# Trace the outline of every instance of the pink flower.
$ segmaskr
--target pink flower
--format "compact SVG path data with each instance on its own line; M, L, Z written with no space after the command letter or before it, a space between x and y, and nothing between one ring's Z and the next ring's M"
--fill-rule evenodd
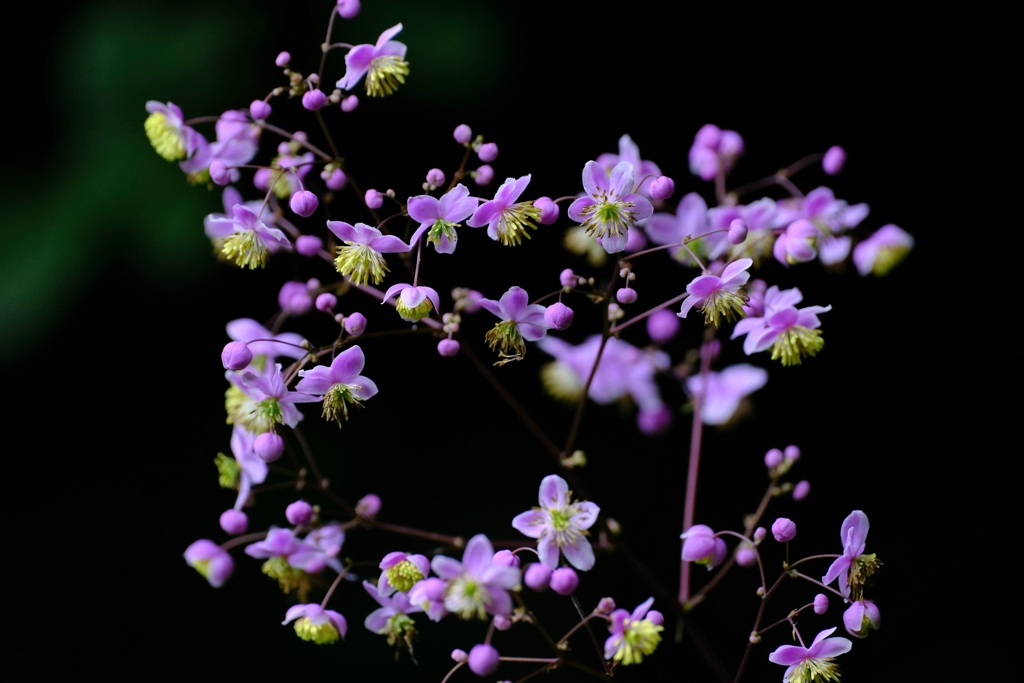
M574 567L582 571L588 571L593 567L595 560L593 549L588 539L588 530L596 521L601 508L588 501L571 501L572 494L565 479L557 475L547 475L541 482L539 492L539 506L517 515L512 522L513 527L528 537L538 539L538 554L542 564L553 570L558 567L561 554Z
M706 325L710 323L718 327L722 318L730 322L744 315L743 307L748 299L745 286L751 275L746 271L754 262L749 258L741 258L727 265L719 276L708 273L702 274L689 283L686 288L689 295L682 303L678 316L684 319L692 308L699 307L704 312Z
M852 649L852 641L843 637L828 637L837 627L820 631L809 648L795 645L784 645L771 652L768 658L770 662L788 667L783 678L784 682L838 680L837 667L831 659Z

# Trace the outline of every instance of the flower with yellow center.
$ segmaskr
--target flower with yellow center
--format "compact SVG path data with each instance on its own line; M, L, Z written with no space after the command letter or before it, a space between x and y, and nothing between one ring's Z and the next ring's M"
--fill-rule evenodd
M288 609L283 625L295 621L294 628L297 635L304 640L320 644L332 644L345 637L347 630L347 622L341 614L333 610L329 610L318 604L298 604Z
M341 221L329 221L326 226L345 244L338 247L334 265L340 274L348 277L354 285L364 285L371 282L375 285L381 283L389 270L383 256L384 253L404 253L411 250L411 245L392 235L385 235L378 229L362 223L351 224ZM414 237L419 238L420 231Z
M353 46L345 56L346 72L342 78L337 81L336 87L346 91L351 90L365 76L365 85L367 94L372 97L380 97L393 94L409 74L409 64L405 59L407 45L391 39L404 27L399 23L383 32L374 45L364 44Z
M631 613L624 609L617 609L611 612L609 630L611 634L605 641L604 650L604 658L626 665L640 664L644 657L652 654L660 642L663 629L661 612L649 611L654 600L653 596L640 605Z
M586 194L574 200L567 210L567 216L583 225L588 235L597 239L605 251L610 254L624 251L628 241L628 231L653 214L653 207L650 200L634 191L634 167L627 161L620 161L608 173L597 161L588 161L583 169L582 181Z
M184 123L182 111L176 104L147 101L145 110L150 113L144 124L146 134L155 151L163 158L172 162L184 160L193 154L198 147L200 135L192 128Z

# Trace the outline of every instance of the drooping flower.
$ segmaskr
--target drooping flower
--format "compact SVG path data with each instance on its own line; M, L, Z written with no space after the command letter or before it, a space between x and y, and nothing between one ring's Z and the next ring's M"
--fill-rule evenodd
M597 161L588 161L585 165L582 176L585 195L574 200L567 210L567 215L582 225L588 235L597 239L608 254L625 251L629 239L628 231L653 214L653 206L650 200L634 191L634 165L624 160L615 165L609 175Z
M378 565L382 572L376 584L379 595L387 596L397 591L407 592L416 583L426 577L430 569L430 562L427 557L421 554L409 554L398 550L387 554Z
M547 475L541 482L539 492L539 506L517 515L512 522L512 526L525 535L538 541L537 548L540 561L549 568L557 569L561 554L574 567L582 571L589 571L595 563L594 551L588 539L588 529L596 522L600 509L596 504L586 501L572 501L572 494L565 479L557 475Z
M268 262L270 253L277 248L291 248L291 242L281 229L267 225L249 206L242 204L235 204L232 209L233 217L214 215L207 216L205 223L206 234L213 239L221 239L221 254L229 261L241 267L247 267L251 270L264 267Z
M387 302L391 297L397 294L396 309L402 319L411 322L417 322L429 314L431 310L440 311L439 295L433 288L424 286L415 286L405 283L399 283L389 287L382 300L382 304Z
M151 100L146 102L145 108L149 114L144 125L147 136L152 146L160 156L168 161L180 161L193 155L198 146L201 135L190 126L185 124L181 107L170 102L166 103Z
M693 562L704 565L710 570L719 565L725 558L728 552L727 545L723 539L715 535L714 531L709 526L702 524L695 524L679 537L684 541L681 555L682 561Z
M854 247L852 258L859 274L863 276L871 274L878 276L883 276L887 274L905 258L914 245L914 240L912 236L894 224L888 224L881 227L877 231Z
M798 288L781 290L775 285L765 291L763 301L745 310L756 313L759 308L761 315L752 314L737 323L730 338L736 338L745 334L744 351L748 355L772 348L771 360L779 360L784 366L799 365L804 357L814 357L825 344L821 336L819 314L830 311L832 306L813 306L797 308L796 304L802 300L802 294Z
M548 329L548 324L545 317L545 306L538 304L530 304L527 290L512 285L502 296L500 300L482 299L479 305L502 320L485 334L485 340L493 351L497 349L501 359L498 364L521 360L526 352L526 341L537 341L545 337Z
M745 152L745 145L741 136L734 130L724 130L717 126L709 123L701 127L695 135L693 143L688 152L688 161L691 172L707 182L713 180L720 174L724 175L731 171L736 161Z
M361 374L365 364L365 357L361 348L357 345L344 350L335 357L330 366L319 366L299 372L300 379L295 388L299 392L323 399L323 418L335 421L340 426L348 417L348 404L358 406L378 392L378 388L374 381Z
M493 240L499 241L506 246L516 246L521 244L523 238L531 239L528 229L537 230L536 222L541 218L541 210L535 206L532 201L517 201L528 185L532 176L528 174L519 178L508 178L498 189L494 198L480 204L466 222L468 226L476 228L486 225L488 236Z
M403 24L399 23L381 33L375 45L363 44L353 46L345 56L346 72L342 78L337 81L336 87L346 91L351 90L365 76L365 86L367 94L372 97L380 97L393 94L409 74L409 64L405 59L407 47L404 43L391 39L403 29Z
M428 195L421 195L409 198L407 204L409 216L420 223L422 227L426 228L427 242L433 245L437 253L452 254L457 246L457 233L455 229L477 209L478 203L477 199L470 196L468 188L460 183L439 198Z
M295 620L294 628L297 635L304 640L320 644L332 644L345 637L347 630L347 623L343 615L333 610L324 609L320 604L296 604L287 610L283 626Z
M841 529L841 538L843 545L843 552L830 566L822 578L822 583L827 585L838 579L838 586L842 595L854 602L862 598L862 590L867 580L881 565L874 554L864 554L869 526L868 516L862 510L854 510L844 519Z
M201 539L190 544L184 553L184 558L187 564L192 567L215 588L222 586L234 572L234 562L229 553L214 542L208 539Z
M661 633L664 629L660 613L654 612L648 613L655 600L652 596L635 608L631 613L625 609L620 608L613 611L610 615L609 630L611 634L606 640L604 646L604 658L622 663L623 666L641 663L644 657L652 654L661 640Z
M436 575L447 582L444 595L444 605L447 610L463 619L485 619L487 614L505 616L509 615L512 609L512 599L508 592L519 588L521 573L519 568L492 562L494 551L492 543L484 534L477 534L468 541L461 561L442 555L435 556L430 565Z
M849 651L852 647L852 641L844 637L829 637L838 627L834 627L819 632L810 647L794 645L782 645L768 655L768 661L788 667L783 676L784 683L825 683L829 681L839 681L839 670L833 658Z
M197 143L195 152L188 158L180 162L179 167L187 174L190 181L195 184L208 182L211 178L210 167L215 160L223 163L227 170L227 182L237 182L241 175L238 167L249 163L257 154L261 128L251 122L243 110L227 110L219 117L215 125L216 138L215 142L208 142L205 137L197 134Z
M382 253L404 253L410 251L423 229L418 230L409 244L392 235L385 235L378 229L363 223L350 224L346 222L327 220L327 228L346 244L337 247L337 255L334 263L339 273L350 278L354 285L363 285L372 281L374 285L381 283L389 270Z
M399 592L392 594L382 594L370 581L363 581L363 586L367 593L378 603L379 607L368 614L364 620L364 626L373 633L385 635L389 645L394 646L402 645L409 649L415 639L417 631L414 620L408 614L423 612L423 608L410 602L408 594L403 592Z
M844 627L849 634L858 638L864 638L868 636L870 630L876 630L880 628L881 622L880 610L873 601L862 598L851 603L849 607L844 611L843 617Z
M300 600L305 600L312 587L310 578L306 571L291 563L290 557L309 550L311 545L296 537L291 529L286 528L272 527L263 540L252 543L245 547L244 552L251 557L265 560L261 566L261 571L269 577L277 581L282 592L286 594L297 592Z
M744 316L743 306L747 303L748 298L745 286L751 275L746 271L754 262L749 258L742 258L727 264L720 276L709 273L705 273L697 277L686 286L689 296L683 301L678 316L684 319L692 308L698 307L704 312L705 325L712 324L718 329L722 320L733 321Z

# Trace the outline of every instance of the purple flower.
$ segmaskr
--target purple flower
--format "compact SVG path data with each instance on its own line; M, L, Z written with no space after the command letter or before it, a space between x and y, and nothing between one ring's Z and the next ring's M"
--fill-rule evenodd
M150 142L159 155L168 161L180 161L193 155L200 143L202 136L190 126L186 125L181 108L171 102L165 103L151 100L146 102L145 108L149 115L145 122L145 131Z
M437 576L448 582L444 594L444 605L446 609L464 619L485 619L487 614L505 616L512 612L512 600L508 591L518 589L521 575L519 568L493 563L494 550L490 541L484 534L477 534L468 541L461 562L443 555L435 556L430 565Z
M274 333L255 320L248 318L241 318L230 321L226 326L226 332L231 339L245 343L254 356L261 356L273 361L281 357L296 359L303 358L307 353L308 342L301 335L294 333Z
M588 539L588 530L596 521L601 508L593 503L585 501L571 501L572 494L566 481L558 475L548 475L542 479L539 490L539 506L519 514L513 519L512 526L525 535L538 540L538 554L543 565L556 570L561 554L574 567L582 571L589 571L595 563L594 551Z
M762 304L753 306L745 310L753 311L764 306L760 316L752 314L737 323L731 337L736 338L745 334L744 351L748 355L772 348L771 360L780 360L784 366L799 365L803 357L816 355L824 345L819 328L821 324L818 315L831 310L831 306L813 306L797 308L796 304L803 300L799 288L780 290L775 285L766 290Z
M750 394L766 385L769 373L762 368L747 364L736 364L719 371L711 371L690 376L686 382L686 389L693 397L701 396L701 418L704 423L710 425L725 425L733 418L745 398Z
M567 216L581 224L587 235L595 237L609 255L626 250L629 229L653 214L653 207L650 200L634 191L634 169L632 164L622 160L614 166L609 175L597 161L587 161L581 177L586 195L575 199L567 211Z
M867 637L870 629L876 630L880 628L881 622L880 610L872 600L860 599L852 603L844 612L843 617L844 627L849 634L859 638Z
M479 205L467 222L468 226L476 228L486 225L488 236L493 240L499 241L506 246L518 246L524 237L530 239L528 229L537 230L536 222L541 218L541 210L530 201L517 201L530 182L532 176L528 174L517 179L509 177L498 189L494 198Z
M855 600L860 599L860 592L864 582L879 566L874 554L864 555L869 527L868 516L862 510L854 510L844 519L841 529L841 540L843 544L843 553L835 559L822 578L822 583L827 585L838 579L838 587L844 597Z
M297 635L304 640L320 644L331 644L345 637L347 630L347 622L341 614L333 610L328 610L317 604L301 604L293 606L287 610L285 620L281 623L285 625L296 619L294 627Z
M421 607L411 603L407 594L403 592L398 592L389 597L379 592L378 587L367 581L363 581L363 586L367 593L378 603L379 607L367 615L364 621L364 626L373 633L386 635L389 643L393 645L400 643L410 645L415 636L416 630L414 620L407 615L424 611Z
M283 424L293 428L300 422L303 416L296 404L316 401L317 397L298 391L290 391L285 384L282 373L282 367L279 363L268 367L260 373L254 365L242 372L226 371L227 378L242 394L230 401L232 410L229 416L229 423L243 425L256 434L271 431L276 424Z
M632 613L624 609L615 609L610 615L609 631L611 635L606 639L604 646L604 658L626 665L640 664L645 656L652 654L660 642L663 629L659 613L655 612L647 613L655 600L652 596L634 609Z
M300 380L296 385L296 391L316 397L321 397L323 402L323 418L336 421L341 426L344 420L348 420L348 404L361 406L363 402L378 393L378 386L369 378L360 374L365 364L365 358L361 348L357 345L343 351L335 357L330 366L319 366L299 372Z
M415 286L405 283L399 283L389 287L382 300L382 304L387 302L395 294L399 295L396 304L396 309L402 319L411 322L417 322L429 314L431 310L440 311L439 295L436 290L430 287L422 286Z
M684 319L693 307L699 307L705 313L705 324L714 324L716 328L720 326L721 318L731 322L744 315L744 306L748 299L745 286L750 276L747 270L754 262L749 258L742 258L728 264L719 276L707 272L697 277L687 285L686 289L689 295L682 303L678 316Z
M389 270L384 260L383 253L404 253L410 251L413 244L424 229L417 230L409 245L394 235L385 235L378 229L362 223L351 224L341 221L327 220L327 228L346 244L338 246L335 266L339 273L350 278L353 284L363 285L371 281L375 284L381 283Z
M893 224L887 224L880 228L868 238L862 241L854 248L852 258L859 274L865 276L872 274L879 276L884 276L896 265L904 259L914 245L914 239L910 234Z
M485 334L485 339L492 350L498 349L501 359L497 364L502 364L515 360L521 360L526 352L526 341L537 341L545 337L548 329L548 323L545 317L545 307L538 304L530 304L527 291L517 286L512 286L502 296L500 300L482 299L480 305L502 320Z
M828 637L837 627L820 631L809 648L795 645L783 645L768 655L769 662L787 666L783 679L784 683L802 683L814 681L838 681L838 667L832 660L837 656L848 652L852 647L852 641L843 637Z
M236 204L232 207L233 217L208 216L205 222L206 233L209 237L223 240L220 249L222 256L240 267L247 267L251 270L264 267L268 261L272 249L291 247L291 242L281 229L267 225L248 205Z
M380 596L387 596L397 591L409 591L412 586L426 577L430 569L430 562L426 556L419 554L408 554L404 552L396 551L387 554L378 565L382 572L377 582L377 590Z
M178 165L195 182L206 182L204 171L208 175L212 163L218 161L225 165L228 182L237 182L241 176L238 167L249 163L255 156L258 150L260 127L252 124L243 110L227 110L219 117L215 125L217 140L211 144L201 135L197 135L197 143L195 153Z
M211 540L201 539L190 544L183 554L188 565L192 567L210 583L215 588L222 586L234 572L234 563L229 553Z
M709 526L701 524L695 524L679 537L684 540L681 557L683 561L690 561L700 564L706 565L708 570L720 564L726 557L728 550L724 540L716 536L713 530Z
M404 26L400 23L382 32L375 45L363 44L353 46L345 56L346 72L337 82L335 86L343 90L351 90L365 75L366 79L365 85L367 94L372 97L391 95L409 74L409 66L405 58L408 46L392 39Z
M454 252L457 245L457 237L456 228L477 209L478 201L469 195L469 189L460 183L438 199L430 195L421 195L409 198L407 205L409 216L420 223L427 231L427 242L433 244L436 252L450 254Z

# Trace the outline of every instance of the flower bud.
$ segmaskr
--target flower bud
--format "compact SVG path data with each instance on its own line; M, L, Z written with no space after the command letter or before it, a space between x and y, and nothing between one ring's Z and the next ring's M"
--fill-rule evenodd
M287 67L290 62L291 57L290 53L286 51L281 51L277 56L275 60L276 66L283 68Z
M313 302L307 284L302 282L294 281L286 281L279 290L278 299L278 303L282 311L289 315L298 316L303 315L308 312L312 308Z
M742 244L746 239L748 232L748 228L742 219L736 218L731 221L727 234L727 238L730 243L734 245Z
M737 564L745 567L753 565L756 561L757 556L756 551L753 547L748 544L745 544L740 546L736 549L735 556Z
M659 344L667 343L675 337L681 325L681 320L673 311L666 309L662 309L655 312L648 317L646 323L647 332L652 341Z
M576 571L570 567L559 567L552 572L549 585L552 590L560 595L569 595L575 591L579 584L579 577Z
M219 159L215 159L210 163L209 170L210 177L213 182L219 186L224 186L230 183L231 179L231 175L229 170L223 161Z
M810 489L810 482L806 480L801 480L795 484L792 494L794 500L801 501L808 496Z
M233 535L243 533L246 531L248 524L248 519L246 514L240 510L228 509L222 513L219 520L221 528L227 533Z
M827 596L821 592L815 595L813 603L813 610L816 614L821 615L825 614L829 605L829 600Z
M846 152L841 146L832 146L826 152L823 158L822 164L824 172L831 176L837 175L844 167L846 160Z
M237 341L232 341L225 345L221 355L222 364L225 369L236 371L242 370L250 364L253 358L253 354L245 342Z
M570 290L577 286L579 279L572 269L566 268L560 272L560 283L565 289Z
M463 650L456 648L451 653L451 657L453 661L461 663L467 661L468 657L467 653Z
M495 161L498 155L498 146L492 142L482 144L477 152L478 159L485 163L489 163Z
M549 587L552 571L549 567L539 562L535 562L527 566L523 578L526 585L533 590L539 592L543 592Z
M770 470L781 464L784 458L783 452L777 448L772 448L767 451L764 457L764 463Z
M787 542L793 539L796 534L796 525L791 519L779 517L773 524L771 528L773 535L778 542Z
M319 311L326 312L333 310L337 304L337 298L334 294L327 292L318 295L315 302L315 306Z
M319 205L319 201L316 195L310 191L306 190L301 190L294 193L289 200L289 206L293 212L302 217L309 217L315 212Z
M357 336L365 332L367 325L367 319L363 314L356 312L344 318L344 330L350 335Z
M508 549L502 549L495 553L492 558L492 564L517 568L520 566L520 558Z
M475 181L477 185L484 186L488 185L493 180L494 174L493 168L489 165L485 164L477 168L473 175Z
M345 19L351 19L355 17L359 14L361 7L360 0L337 0L336 8L337 8L338 15Z
M323 245L322 239L314 235L300 235L295 241L295 247L297 252L301 255L307 257L313 257L318 254Z
M478 644L473 647L468 656L468 665L471 671L481 677L487 676L494 672L498 667L500 662L500 656L497 650L492 646L488 644Z
M501 615L495 615L492 620L495 628L500 631L506 631L510 629L513 623L509 617Z
M426 181L431 187L436 188L442 186L446 181L445 173L441 169L433 168L426 173Z
M285 444L283 437L273 432L264 432L256 437L253 442L253 450L263 461L269 463L275 461L280 458L284 451Z
M634 303L637 299L637 294L636 290L630 287L625 287L617 289L616 293L616 299L619 303L626 304Z
M270 104L262 100L255 100L250 103L249 113L254 120L266 120L270 115L272 110Z
M574 318L574 311L563 303L559 302L555 302L546 308L544 314L545 321L554 329L559 330L565 330L570 326Z
M355 510L360 516L372 519L378 514L382 506L382 502L379 496L375 494L367 494L357 502Z
M311 504L301 499L289 504L286 508L285 515L290 524L297 526L309 523L313 519L314 513L314 509Z
M359 106L359 97L355 94L351 94L341 100L340 105L341 110L346 113L354 111Z
M446 338L438 342L437 349L440 356L447 357L454 357L460 350L460 342L454 339L450 339Z
M325 93L318 88L314 88L305 92L302 97L302 106L309 111L315 111L320 109L327 104L327 97Z
M650 195L653 200L664 200L671 196L675 190L675 184L673 179L667 176L661 176L652 181L650 188Z
M460 124L454 129L453 136L456 142L464 145L469 143L472 138L472 130L467 124Z

